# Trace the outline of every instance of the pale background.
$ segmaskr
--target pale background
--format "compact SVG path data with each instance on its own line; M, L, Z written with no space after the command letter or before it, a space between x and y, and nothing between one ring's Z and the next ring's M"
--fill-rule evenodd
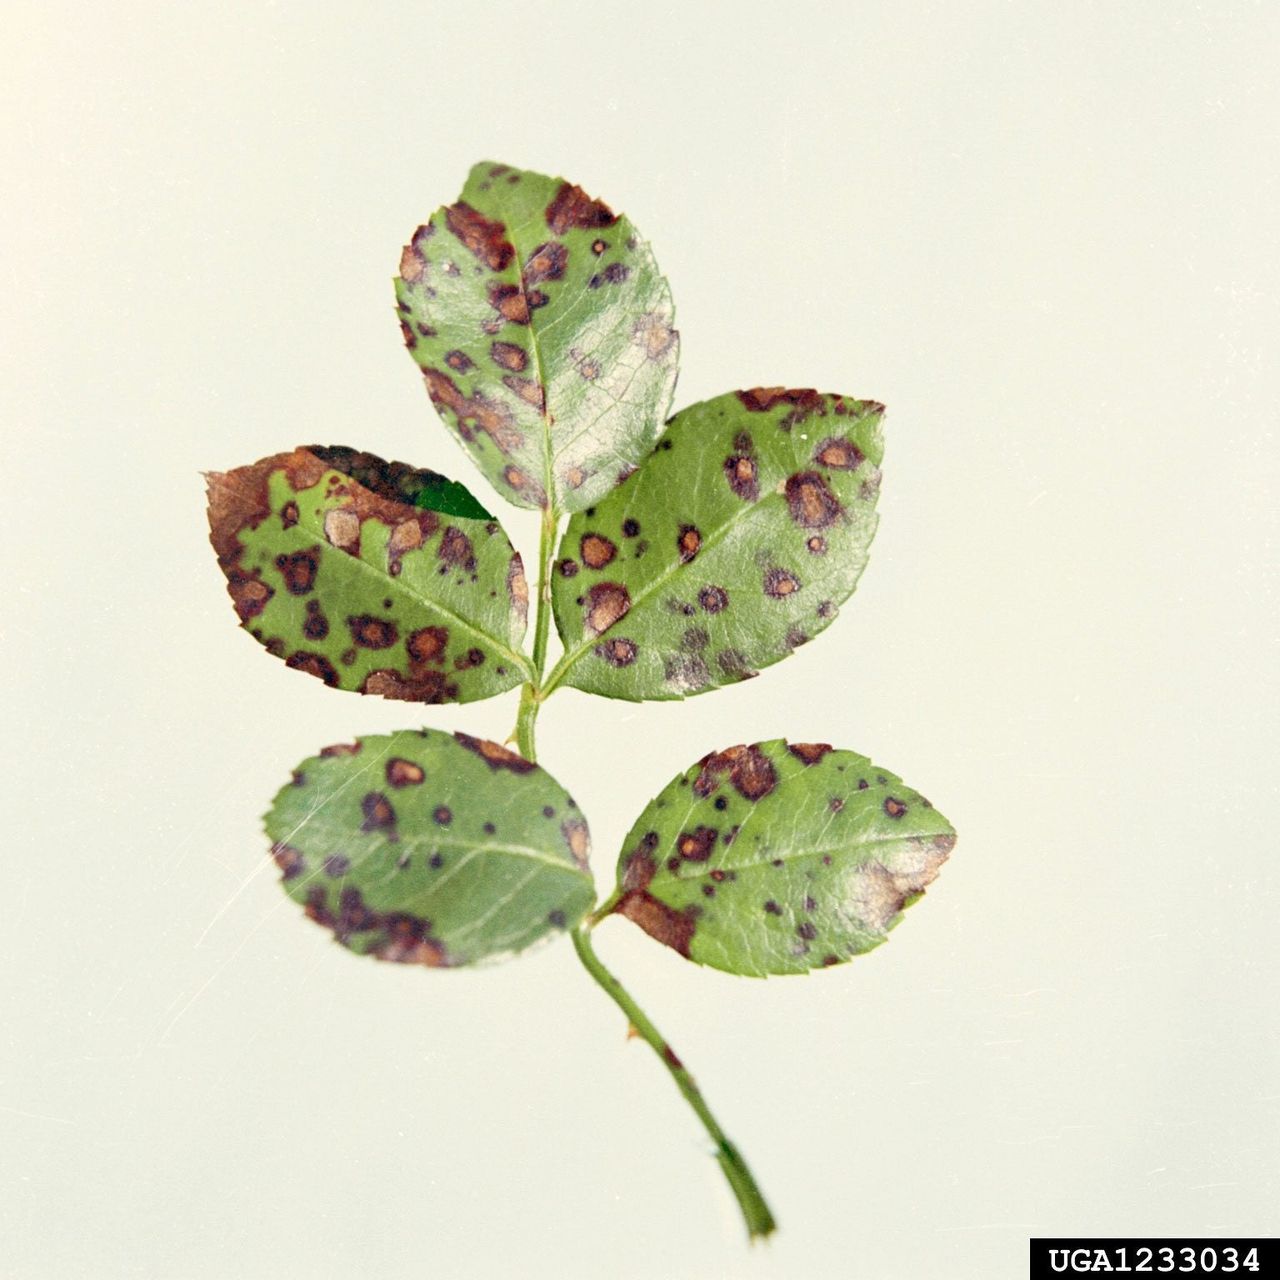
M1264 3L501 4L308 4L6 4L3 67L3 352L4 1007L0 1035L0 1276L26 1278L632 1277L664 1280L1019 1277L1030 1234L1260 1233L1280 1227L1276 838L1276 541L1278 8ZM505 737L515 698L428 711L333 693L272 661L238 630L205 538L200 475L308 441L346 441L482 483L438 424L397 333L390 283L404 239L482 157L565 174L632 215L673 283L685 349L677 405L756 383L810 385L888 402L882 525L862 587L828 634L755 682L677 705L632 706L559 695L542 715L540 754L590 815L601 883L636 812L680 768L712 748L784 734L860 748L924 788L962 833L951 863L887 948L836 972L760 983L697 970L619 921L602 928L598 946L673 1038L769 1191L783 1230L751 1251L704 1139L663 1072L560 944L485 972L431 973L357 961L300 918L265 871L258 816L294 762L330 741L422 722ZM528 552L534 521L503 511Z

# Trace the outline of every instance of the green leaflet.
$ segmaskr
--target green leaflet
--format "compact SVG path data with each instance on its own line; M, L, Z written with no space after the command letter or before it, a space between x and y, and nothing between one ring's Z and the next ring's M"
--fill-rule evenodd
M302 763L276 796L264 822L285 891L347 948L385 960L454 967L518 952L547 934L574 926L591 906L595 893L587 862L590 834L572 798L548 773L497 744L458 734L426 730L371 736L327 749Z
M670 783L647 807L629 834L618 866L619 890L613 910L629 918L654 937L695 962L742 975L789 974L835 964L877 947L933 879L955 844L954 828L923 797L862 755L821 744L793 744L777 739L712 753Z
M415 505L424 492L438 494L441 477L341 447L310 446L208 477L210 536L243 627L286 664L342 689L425 703L477 700L508 690L526 678L529 664L519 649L526 625L528 590L520 558L496 522L448 515Z
M557 670L563 682L589 692L631 700L680 698L744 679L785 656L829 625L857 585L876 526L875 504L880 482L882 404L803 390L774 388L730 393L685 409L673 418L653 453L627 482L569 522L557 563L552 595L556 621L566 652Z
M424 375L433 403L498 491L518 505L575 512L597 500L630 471L650 447L668 410L677 370L678 346L671 295L648 247L628 220L566 181L484 162L473 168L458 203L439 209L404 249L395 288L405 343Z

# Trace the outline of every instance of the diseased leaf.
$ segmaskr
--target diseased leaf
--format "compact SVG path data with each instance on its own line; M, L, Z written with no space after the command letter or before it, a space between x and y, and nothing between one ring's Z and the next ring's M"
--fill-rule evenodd
M681 698L744 679L781 659L829 625L858 583L874 533L883 449L880 428L883 405L810 391L774 388L732 393L686 408L673 418L653 453L627 482L569 522L557 562L552 594L557 626L565 645L564 682L589 692L631 700Z
M571 797L547 772L500 745L458 733L424 730L372 736L326 749L301 764L275 798L264 822L285 891L349 950L386 960L455 967L518 952L545 935L577 925L595 898L588 866L589 830Z
M528 591L521 560L497 522L448 514L414 504L436 500L443 477L342 447L309 446L208 478L210 534L242 625L273 654L333 687L423 703L476 700L502 692L527 679L528 663L519 650L526 626ZM448 503L463 506L457 493L446 491Z
M645 455L668 411L677 370L678 346L671 295L648 247L627 219L564 180L489 162L474 166L458 202L438 210L405 247L395 288L405 343L424 374L431 400L497 490L517 505L575 512L601 497Z
M647 807L627 838L618 868L620 898L613 909L694 962L743 975L789 974L836 964L878 946L935 877L955 844L955 829L918 793L862 755L821 745L774 740L712 753L670 783Z

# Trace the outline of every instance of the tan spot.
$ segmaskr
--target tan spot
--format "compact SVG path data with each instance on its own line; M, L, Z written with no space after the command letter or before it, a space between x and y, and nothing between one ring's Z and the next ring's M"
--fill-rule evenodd
M657 313L647 313L637 322L633 329L633 339L644 351L647 358L653 361L660 360L670 352L677 340L677 334L664 317Z
M784 490L791 519L803 528L825 528L836 522L843 513L843 508L825 480L815 472L804 472L791 475L785 482Z
M436 663L441 662L447 646L448 636L447 628L436 626L430 626L413 631L406 641L406 649L411 659L416 663Z
M701 548L702 538L699 530L694 525L684 524L680 526L677 541L677 547L681 564L689 563L695 558Z
M562 825L561 830L572 856L579 867L584 870L588 868L589 835L586 823L580 819L570 819Z
M807 766L817 764L825 755L833 750L831 744L819 743L790 743L787 750Z
M514 247L507 241L503 225L487 218L465 203L460 202L446 209L446 223L450 231L464 244L467 249L491 270L497 272L506 268L515 252Z
M625 616L631 606L629 592L622 584L610 582L595 584L589 591L585 623L588 633L601 634Z
M726 479L734 494L745 501L754 501L759 497L758 468L757 463L753 458L741 455L733 455L725 459L723 468Z
M497 341L491 344L490 351L492 360L501 367L515 373L523 372L527 366L528 358L526 351L517 345L506 342Z
M461 732L455 732L454 736L461 746L479 756L495 771L505 768L515 773L522 774L530 772L535 769L536 765L500 744L487 740L477 738Z
M392 787L401 788L412 785L420 785L425 779L425 772L421 766L411 761L399 757L388 760L385 769L387 781Z
M337 508L327 511L324 520L324 529L325 535L330 544L342 550L352 553L358 551L360 540L360 520L354 511L347 508Z
M555 235L562 235L572 228L597 229L613 225L618 219L608 206L601 201L591 199L581 187L565 182L558 189L545 211L546 222Z
M580 558L588 568L598 570L605 567L615 559L618 550L612 541L597 533L587 533L580 540Z
M766 595L772 598L786 598L800 589L801 583L793 574L783 568L771 568L764 575L763 589Z
M693 781L693 792L700 798L706 798L718 788L726 772L731 783L739 793L749 800L756 801L772 792L777 782L777 773L772 761L755 745L748 746L740 745L707 755L699 763L699 772Z
M818 464L833 470L851 471L857 469L864 459L864 455L850 439L832 438L823 442L815 452L814 459Z

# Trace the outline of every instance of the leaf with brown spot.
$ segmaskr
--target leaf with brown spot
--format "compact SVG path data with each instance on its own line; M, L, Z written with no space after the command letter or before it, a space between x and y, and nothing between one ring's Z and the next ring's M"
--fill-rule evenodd
M504 532L462 488L440 476L343 447L311 446L208 478L211 538L241 622L268 651L332 687L418 702L470 701L495 695L520 684L529 667L520 647L526 627L527 592L518 560ZM484 519L457 513L475 507Z
M861 577L876 524L883 405L805 390L771 388L725 395L683 410L672 419L654 451L636 473L568 525L560 551L561 562L581 567L574 580L562 573L551 587L555 617L566 651L552 679L599 695L635 700L680 698L735 683L786 657L832 622ZM707 640L694 659L680 654L682 638L694 613ZM613 617L598 607L605 590L628 605ZM615 631L625 637L631 661L616 662ZM616 556L588 555L597 547L616 548ZM644 541L629 541L643 528Z
M587 862L590 835L580 816L562 824L547 821L544 812L570 810L573 803L563 788L540 767L495 771L484 755L443 732L426 730L365 737L354 751L324 752L303 762L275 798L264 823L285 892L350 951L380 959L438 967L457 967L512 954L580 922L595 898Z
M693 961L734 973L754 976L806 972L876 948L937 875L955 843L955 830L923 797L864 756L825 745L774 740L712 752L666 786L637 819L622 848L612 909Z
M614 486L619 470L639 462L651 446L668 411L679 357L670 293L650 250L627 219L561 179L483 162L472 169L459 202L439 210L405 249L396 288L400 322L410 354L422 370L434 405L499 493L517 505L569 512L585 509ZM593 277L609 287L590 288Z

